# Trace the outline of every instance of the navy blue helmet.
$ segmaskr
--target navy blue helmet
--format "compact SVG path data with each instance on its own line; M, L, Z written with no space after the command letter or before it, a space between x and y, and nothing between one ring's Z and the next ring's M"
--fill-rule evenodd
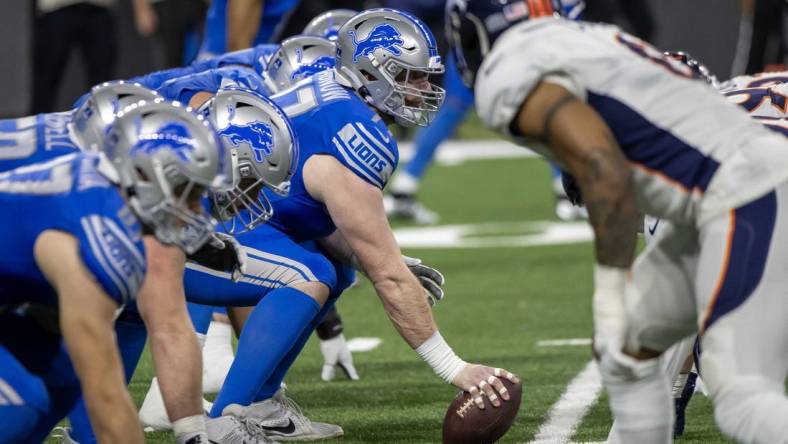
M477 71L497 38L513 25L528 19L549 16L562 16L572 19L578 19L585 3L581 0L448 0L446 11L446 37L465 84L472 88Z

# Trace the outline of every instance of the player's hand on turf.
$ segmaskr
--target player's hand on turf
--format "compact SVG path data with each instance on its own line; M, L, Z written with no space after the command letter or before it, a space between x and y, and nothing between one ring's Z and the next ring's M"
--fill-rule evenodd
M246 271L246 263L247 259L246 252L233 236L220 232L216 232L208 242L196 252L188 256L188 259L206 267L219 271L231 273L233 282L238 282Z
M484 403L483 396L487 396L494 407L499 407L501 402L500 397L507 402L510 398L508 391L501 382L501 378L507 379L513 383L519 382L519 378L515 375L507 370L499 368L493 368L477 364L467 364L454 379L453 384L457 387L470 393L473 397L475 403L480 409L484 409Z
M344 335L341 334L330 339L320 341L320 349L324 357L324 364L321 373L321 378L324 382L333 380L336 374L336 369L338 366L349 380L359 380L360 378L353 364L352 354L345 339Z
M428 303L433 306L444 297L444 292L442 288L445 282L444 276L436 269L423 264L420 258L414 258L403 255L403 260L412 273L416 276L424 289L427 297Z

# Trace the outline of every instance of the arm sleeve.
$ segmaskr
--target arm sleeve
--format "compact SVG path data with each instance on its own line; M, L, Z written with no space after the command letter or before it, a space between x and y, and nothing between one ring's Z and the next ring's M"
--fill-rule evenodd
M100 215L89 215L80 218L80 230L76 234L79 241L80 254L83 262L107 295L119 305L124 305L130 300L135 298L144 278L145 272L145 260L140 241L135 244L128 233L117 223L111 219Z

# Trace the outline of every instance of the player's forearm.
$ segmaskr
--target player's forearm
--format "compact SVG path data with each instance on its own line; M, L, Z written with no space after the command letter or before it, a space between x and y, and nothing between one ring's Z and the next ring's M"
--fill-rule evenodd
M264 4L264 0L229 0L227 7L227 51L234 51L249 48L252 44L259 28Z
M144 439L136 410L126 389L122 364L115 345L116 341L111 321L107 319L97 319L86 316L79 318L75 316L63 322L63 335L71 358L82 385L83 394L89 415L99 442L116 443L143 443Z
M424 291L413 276L406 276L401 278L373 280L374 286L382 301L386 312L394 327L407 343L414 349L421 345L437 331L437 327L433 318L431 310L424 297Z
M201 353L191 321L185 316L185 325L183 319L157 330L161 331L151 331L150 338L151 351L163 399L169 418L173 421L202 413L202 362Z
M616 148L595 151L584 159L584 167L578 179L594 231L597 263L607 266L627 269L631 266L634 256L639 217L633 193L632 173L625 159Z
M144 240L148 256L148 273L137 298L137 304L149 334L152 355L166 409L171 421L202 413L201 389L202 359L195 332L187 311L183 282L183 275L185 264L185 256L178 248L160 245L154 238L147 236Z

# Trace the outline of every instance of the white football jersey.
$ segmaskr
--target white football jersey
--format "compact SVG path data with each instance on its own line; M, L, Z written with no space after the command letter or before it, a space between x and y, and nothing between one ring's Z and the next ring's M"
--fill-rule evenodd
M697 79L689 68L663 55L661 51L613 26L570 21L556 18L541 18L523 22L506 31L497 41L478 72L476 83L476 103L478 114L487 125L502 133L510 134L510 124L533 88L542 80L563 86L588 103L608 124L623 152L633 166L636 198L642 212L684 224L700 224L728 209L737 207L769 191L777 184L788 179L788 141L749 118L745 111L725 100L716 89ZM551 158L548 148L531 145L537 151Z

